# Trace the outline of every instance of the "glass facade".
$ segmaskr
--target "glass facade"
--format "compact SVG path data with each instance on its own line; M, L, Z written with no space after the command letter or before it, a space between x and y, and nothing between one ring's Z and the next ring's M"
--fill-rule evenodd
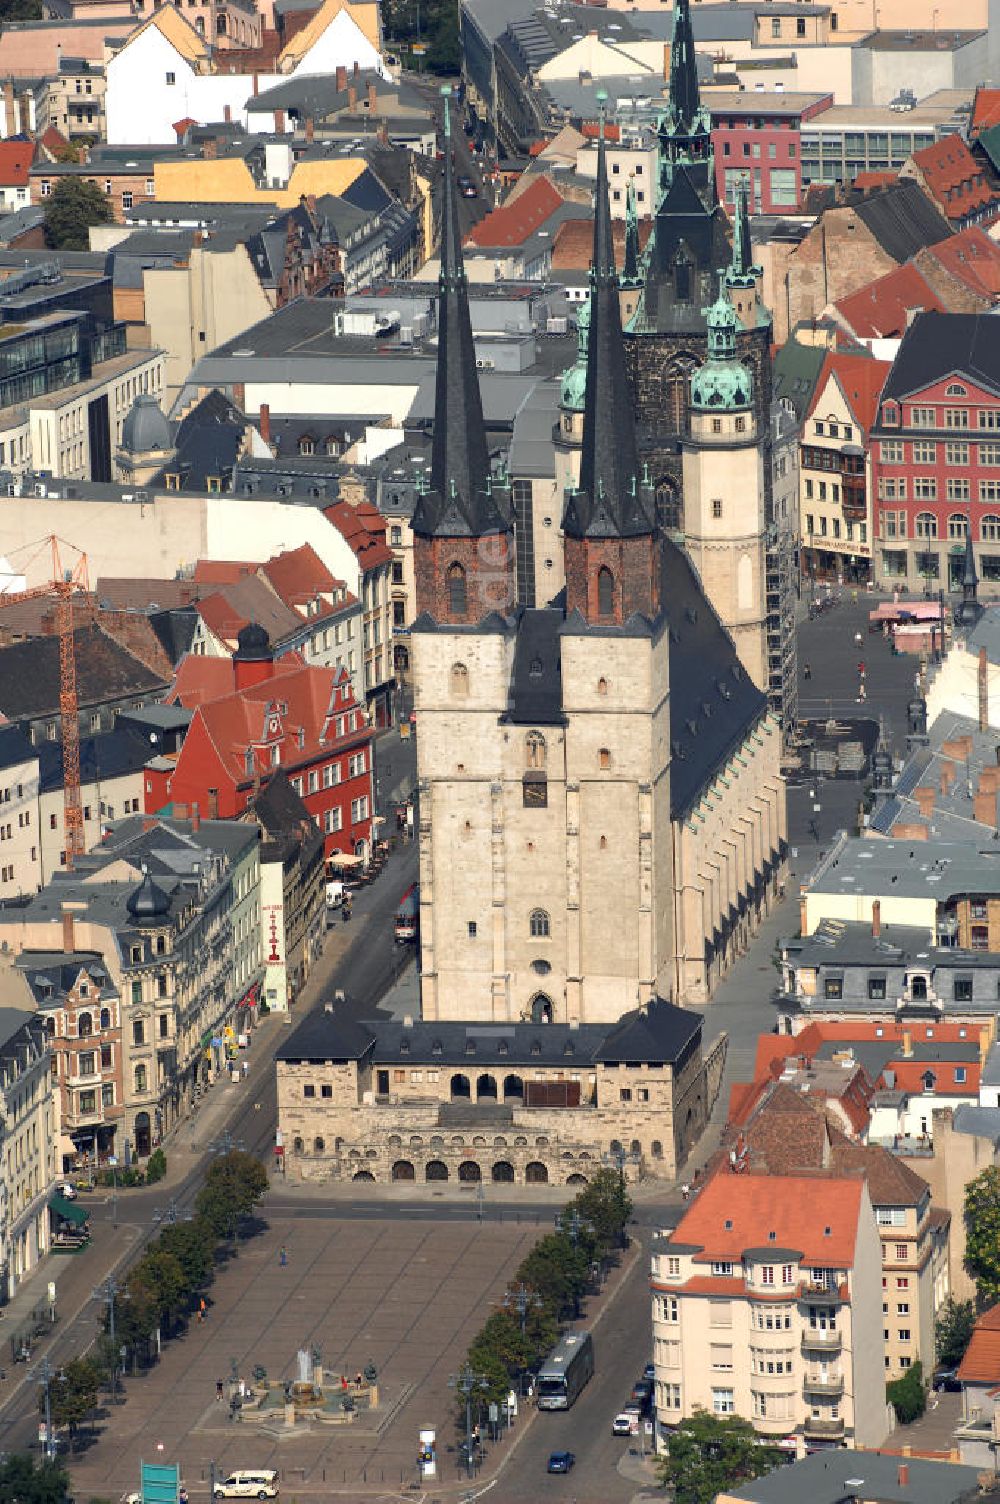
M54 322L21 327L10 325L0 326L0 408L21 404L88 379L95 365L126 352L124 325L114 325L96 332L86 317L71 316Z
M889 130L880 125L860 126L845 129L819 128L814 120L801 133L802 162L801 166L803 187L813 182L850 182L861 172L898 170L914 152L935 142L934 129L920 128Z

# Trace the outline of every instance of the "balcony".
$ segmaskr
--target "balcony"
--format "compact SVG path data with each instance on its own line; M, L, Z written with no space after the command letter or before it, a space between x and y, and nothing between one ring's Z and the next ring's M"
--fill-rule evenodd
M824 1375L820 1373L812 1374L807 1373L804 1378L803 1389L808 1394L813 1394L829 1398L840 1398L844 1392L844 1379L842 1375L829 1374Z
M807 1437L826 1438L839 1438L844 1436L845 1423L842 1418L835 1419L826 1417L822 1418L808 1416L804 1424L804 1432Z
M816 1349L826 1352L839 1352L842 1347L842 1337L839 1330L831 1328L809 1327L802 1330L801 1345L803 1352Z
M800 1286L798 1297L799 1303L814 1306L831 1306L843 1303L839 1285L805 1283Z

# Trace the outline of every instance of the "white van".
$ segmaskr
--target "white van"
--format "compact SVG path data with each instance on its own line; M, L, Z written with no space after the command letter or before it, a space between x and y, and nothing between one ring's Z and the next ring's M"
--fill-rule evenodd
M278 1473L274 1470L259 1469L255 1470L238 1470L231 1473L224 1479L215 1481L214 1499L241 1498L254 1498L262 1500L277 1497L279 1492L278 1483Z
M342 879L332 879L327 881L326 888L326 907L328 911L337 909L343 905L345 893L345 885Z

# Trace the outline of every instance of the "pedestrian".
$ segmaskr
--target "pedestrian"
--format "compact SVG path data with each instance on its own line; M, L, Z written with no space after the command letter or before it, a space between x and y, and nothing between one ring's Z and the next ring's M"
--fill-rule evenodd
M859 686L858 702L863 704L866 700L866 688L864 680L862 680Z
M249 1062L245 1058L242 1062L242 1076L245 1081L249 1074Z
M223 1380L220 1379L216 1381L216 1398L218 1402L222 1402L224 1395L224 1387Z
M690 1186L686 1181L681 1187L682 1198L686 1203L690 1196Z
M282 1245L279 1254L279 1263L280 1267L287 1267L287 1253L285 1245Z
M862 634L859 629L855 634L854 639L856 645L858 646L862 645L863 639Z
M805 661L804 665L803 676L805 681L811 681L811 667L809 663Z

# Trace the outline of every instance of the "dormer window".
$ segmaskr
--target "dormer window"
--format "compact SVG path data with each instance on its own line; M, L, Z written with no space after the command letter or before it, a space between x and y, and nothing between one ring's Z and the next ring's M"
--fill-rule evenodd
M400 1042L400 1055L408 1055L410 1052L410 1041L408 1037L403 1037Z
M474 1055L476 1052L476 1045L475 1040L470 1038L466 1042L465 1051L466 1055Z
M531 1056L540 1056L541 1052L541 1045L539 1040L533 1039L530 1045L530 1052Z
M898 405L894 402L883 402L882 409L882 421L887 426L899 426L900 418Z
M432 1055L437 1056L441 1056L443 1052L443 1048L442 1043L439 1039L435 1039L432 1043L431 1050Z

